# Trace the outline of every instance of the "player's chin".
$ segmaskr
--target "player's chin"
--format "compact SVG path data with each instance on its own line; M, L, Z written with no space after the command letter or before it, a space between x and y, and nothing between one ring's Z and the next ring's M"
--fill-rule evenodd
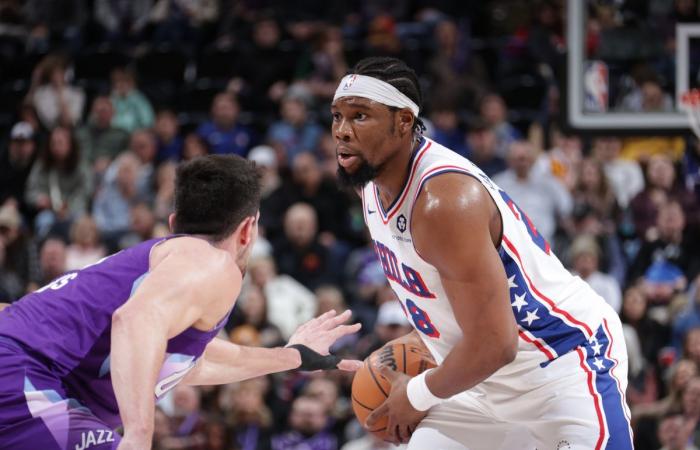
M356 360L349 360L343 359L345 360L341 360L338 364L338 369L341 370L345 371L354 372L360 369L363 365L362 361Z

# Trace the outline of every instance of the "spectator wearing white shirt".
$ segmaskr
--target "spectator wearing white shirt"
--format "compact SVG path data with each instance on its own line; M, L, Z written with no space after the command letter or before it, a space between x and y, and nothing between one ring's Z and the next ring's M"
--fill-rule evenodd
M575 239L570 248L571 259L574 273L580 277L590 285L592 289L602 297L615 311L619 313L621 309L622 297L620 286L615 278L610 275L604 273L599 270L600 249L594 238L588 235L582 235Z
M605 173L613 187L618 205L622 208L626 208L631 200L636 195L644 189L644 176L640 166L637 162L622 159L619 157L622 146L622 142L619 138L611 137L600 137L594 141L592 152L593 156L603 164Z
M493 180L501 188L507 192L518 206L527 214L542 236L550 241L556 230L558 220L569 217L573 206L572 197L559 181L549 174L534 174L532 170L535 160L535 149L529 141L515 141L510 146L507 160L509 169L495 176Z

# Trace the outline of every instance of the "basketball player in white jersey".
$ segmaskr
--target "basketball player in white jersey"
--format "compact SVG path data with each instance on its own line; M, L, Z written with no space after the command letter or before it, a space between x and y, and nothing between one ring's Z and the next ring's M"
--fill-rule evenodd
M582 280L571 275L561 264L525 213L474 164L424 136L419 116L421 96L415 73L401 61L391 58L370 58L360 61L340 83L331 106L333 135L336 142L339 180L355 187L362 197L364 216L383 270L416 330L402 340L421 339L440 365L414 378L385 369L382 373L393 383L389 398L368 417L366 424L371 430L380 416L388 415L388 431L393 442L409 442L408 450L619 449L632 449L632 436L624 394L627 383L627 356L618 315Z

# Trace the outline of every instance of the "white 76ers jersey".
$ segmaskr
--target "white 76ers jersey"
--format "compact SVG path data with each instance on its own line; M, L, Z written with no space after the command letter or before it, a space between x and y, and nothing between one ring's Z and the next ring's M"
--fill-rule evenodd
M512 311L519 329L519 342L518 355L514 361L497 372L494 376L511 374L533 364L545 364L589 341L601 323L609 307L585 282L571 274L552 253L548 244L522 210L473 163L430 139L423 138L412 158L406 183L401 193L387 210L383 209L374 183L370 182L362 190L364 217L372 237L375 250L391 286L400 300L409 319L438 362L442 361L462 336L462 332L456 320L436 268L421 258L414 248L411 230L411 214L413 206L425 182L431 178L449 172L463 173L481 182L493 199L500 212L504 232L498 250L507 276ZM463 297L452 301L470 301L470 293L465 291Z

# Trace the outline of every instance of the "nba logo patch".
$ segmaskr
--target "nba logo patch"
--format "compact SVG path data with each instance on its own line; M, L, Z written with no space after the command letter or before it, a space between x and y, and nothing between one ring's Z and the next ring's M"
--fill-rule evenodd
M407 222L406 217L402 214L398 216L397 221L397 226L398 230L402 233L406 231L407 226Z
M349 77L344 84L343 89L344 90L346 90L350 88L356 79L358 75L354 74Z

